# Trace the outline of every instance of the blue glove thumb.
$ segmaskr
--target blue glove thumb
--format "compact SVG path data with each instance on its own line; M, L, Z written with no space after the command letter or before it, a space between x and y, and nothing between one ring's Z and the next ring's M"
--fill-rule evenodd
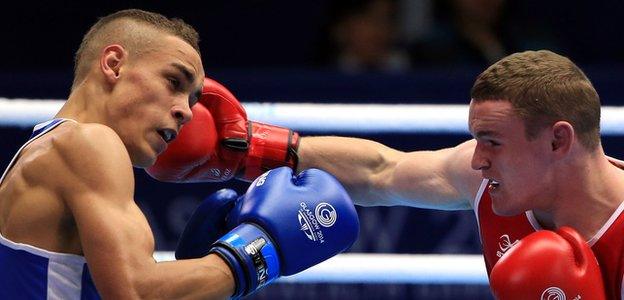
M185 259L198 258L207 255L212 244L231 229L227 225L227 216L235 205L238 195L234 190L228 189L221 189L205 199L197 208L189 220L181 236L176 249L175 254L176 259Z

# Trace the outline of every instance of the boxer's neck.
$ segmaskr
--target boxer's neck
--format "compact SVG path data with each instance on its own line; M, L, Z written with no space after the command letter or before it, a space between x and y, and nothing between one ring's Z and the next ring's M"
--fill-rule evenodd
M81 123L95 123L106 124L105 119L105 107L108 95L104 89L93 81L97 81L92 78L86 78L78 87L73 90L64 105L55 116L58 118L67 118L75 120Z
M564 166L565 170L561 170L557 179L554 183L556 198L551 201L550 206L545 209L534 210L534 214L542 226L547 229L554 229L565 225L574 227L584 238L589 239L595 235L605 224L624 200L624 170L619 169L608 161L601 147L596 152L575 160Z

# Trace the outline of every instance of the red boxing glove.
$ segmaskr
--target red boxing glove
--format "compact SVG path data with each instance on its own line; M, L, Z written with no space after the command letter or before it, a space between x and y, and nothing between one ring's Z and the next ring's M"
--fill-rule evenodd
M235 96L222 85L211 79L205 77L202 93L198 103L193 107L193 118L188 124L184 125L178 136L158 158L154 166L147 169L148 174L161 181L178 182L192 182L225 181L235 176L240 179L250 181L270 169L287 165L295 170L298 158L296 153L299 141L299 135L290 129L256 122L248 121L245 110Z
M525 299L594 299L599 300L606 299L603 281L598 263L591 249L579 234L573 229L569 227L563 227L555 232L544 230L538 231L529 235L521 240L506 253L494 266L490 275L490 285L496 299L506 300Z

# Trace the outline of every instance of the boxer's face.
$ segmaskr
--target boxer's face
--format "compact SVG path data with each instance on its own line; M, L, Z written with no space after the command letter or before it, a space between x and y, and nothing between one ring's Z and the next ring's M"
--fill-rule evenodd
M162 153L166 148L168 143L176 136L182 125L190 120L192 116L190 108L198 99L204 76L203 68L199 54L188 44L175 36L165 35L158 41L159 45L137 57L129 56L119 73L119 80L114 87L113 98L115 103L109 107L109 123L121 137L130 155L133 165L137 167L148 167L154 163L158 154Z
M493 209L497 214L507 216L515 215L528 210L539 208L543 205L543 200L549 196L549 179L554 175L548 170L549 162L548 153L552 146L543 133L533 140L528 140L525 133L524 123L515 113L511 103L507 101L490 101L476 102L472 101L470 105L469 122L470 131L477 141L476 147L472 160L472 167L477 170L481 170L483 177L494 181L488 188L493 204Z

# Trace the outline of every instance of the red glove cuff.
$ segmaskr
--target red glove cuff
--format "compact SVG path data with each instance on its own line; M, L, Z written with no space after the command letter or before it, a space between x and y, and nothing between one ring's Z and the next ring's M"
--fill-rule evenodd
M298 160L297 150L299 145L299 136L297 132L287 128L255 122L248 121L248 133L251 135L249 148L244 166L237 176L240 180L251 181L268 170L283 166L288 166L295 170L297 166Z

